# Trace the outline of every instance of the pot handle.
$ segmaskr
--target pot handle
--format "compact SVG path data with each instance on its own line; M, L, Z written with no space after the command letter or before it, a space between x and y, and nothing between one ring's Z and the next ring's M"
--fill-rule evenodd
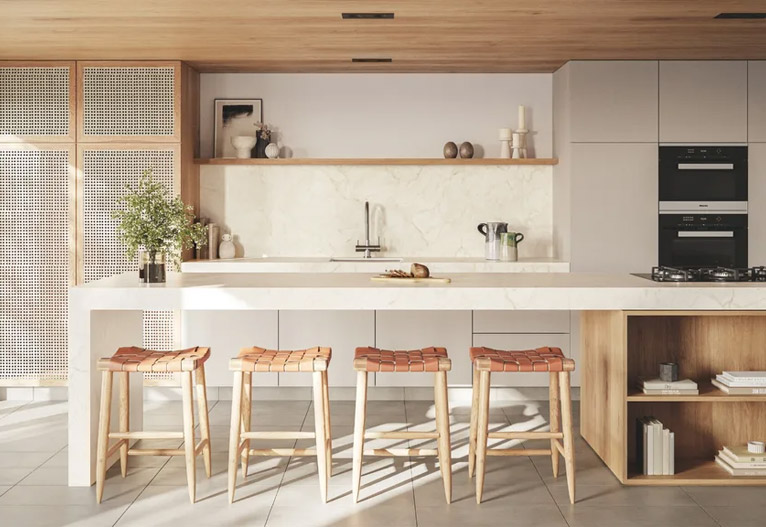
M517 233L515 237L515 243L518 244L522 241L524 240L524 234L520 233Z
M477 226L479 232L486 237L488 234L488 226L486 223L482 223Z

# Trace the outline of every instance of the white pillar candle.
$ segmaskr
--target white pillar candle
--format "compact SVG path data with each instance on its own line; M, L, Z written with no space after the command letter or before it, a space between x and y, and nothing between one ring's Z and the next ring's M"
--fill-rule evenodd
M521 105L518 108L518 112L519 124L518 128L522 130L526 129L525 110L525 106Z

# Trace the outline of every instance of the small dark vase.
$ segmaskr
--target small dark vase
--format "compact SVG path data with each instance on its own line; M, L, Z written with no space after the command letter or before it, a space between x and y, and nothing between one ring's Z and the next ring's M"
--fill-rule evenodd
M271 132L267 132L259 131L256 135L257 142L252 151L253 157L258 158L267 158L265 151L266 148L271 141Z
M143 279L144 283L166 283L166 261L164 253L150 252L144 253L146 258L143 267Z

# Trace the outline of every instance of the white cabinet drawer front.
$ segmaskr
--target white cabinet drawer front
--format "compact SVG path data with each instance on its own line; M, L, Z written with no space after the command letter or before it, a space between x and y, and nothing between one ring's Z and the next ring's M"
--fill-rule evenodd
M233 376L229 368L230 359L236 357L242 347L255 346L272 349L277 348L277 311L182 311L181 335L183 347L198 346L211 347L211 356L205 365L207 386L231 386ZM253 386L278 386L278 373L253 373Z
M482 346L502 350L524 350L547 346L561 348L564 354L569 356L570 340L569 334L475 334L474 339L474 346ZM545 373L498 373L492 375L492 386L528 387L543 386L549 386L549 375Z
M317 346L332 347L332 357L328 373L330 386L355 386L356 376L353 367L354 348L364 346L372 346L374 342L375 315L373 311L280 311L279 316L279 344L281 349L303 349ZM312 382L312 375L307 373L280 374L279 386L310 386Z
M514 311L499 310L495 311L473 311L473 333L568 333L570 329L569 311Z
M445 347L452 361L452 370L448 374L448 384L453 385L471 385L471 372L469 354L471 343L471 311L376 311L376 344L379 349L415 349L427 347ZM433 386L434 375L430 373L377 373L376 378L376 386Z

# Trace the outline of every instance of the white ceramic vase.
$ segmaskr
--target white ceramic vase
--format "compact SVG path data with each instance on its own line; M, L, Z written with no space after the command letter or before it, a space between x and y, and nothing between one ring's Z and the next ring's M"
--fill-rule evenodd
M235 257L235 246L232 240L232 234L223 234L221 244L220 242L219 248L218 255L220 259L231 259Z
M231 138L231 142L236 151L236 157L242 159L246 159L251 157L251 152L257 141L255 136L236 136Z
M271 159L275 159L279 157L279 146L275 143L269 143L266 147L264 152L267 158Z

